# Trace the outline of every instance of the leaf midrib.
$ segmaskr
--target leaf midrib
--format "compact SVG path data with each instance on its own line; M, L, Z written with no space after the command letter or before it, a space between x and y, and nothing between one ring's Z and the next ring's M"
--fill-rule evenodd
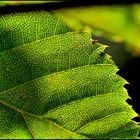
M72 133L77 134L75 135L79 135L86 138L86 139L89 138L85 136L74 132L69 130L70 129L67 129L59 125L55 122L51 120L46 117L41 116L33 114L28 112L22 111L22 110L15 107L11 105L6 102L2 101L0 101L0 103L11 108L12 109L18 112L22 115L24 120L26 124L28 129L29 129L30 132L32 137L35 138L31 130L29 125L28 124L24 116L24 114L30 116L40 119L41 119L45 118L46 120L54 125L59 128L64 130L65 131L66 131L71 134Z
M14 110L18 112L22 115L24 120L26 124L28 129L29 129L30 132L32 137L35 138L35 137L32 132L30 127L27 122L24 116L25 115L31 116L39 119L43 119L44 118L49 122L59 128L65 131L66 131L71 134L72 133L77 134L75 135L79 135L85 137L85 139L88 138L86 139L91 138L84 135L76 133L81 130L81 129L85 127L90 123L92 123L90 122L84 125L74 132L70 130L65 128L53 121L43 115L41 116L30 113L17 108L13 106L6 102L2 101L0 101L0 103L2 103L4 105L9 107ZM126 113L126 111L121 111L121 112L119 111L117 112L115 112L107 115L101 118L97 119L93 121L92 122L99 120L101 120L111 115L119 113ZM100 95L95 95L98 96L102 96ZM105 94L109 94L111 93L107 93ZM84 97L87 98L89 97ZM90 97L92 97L91 95ZM82 99L84 99L83 97ZM80 98L79 100L81 100Z

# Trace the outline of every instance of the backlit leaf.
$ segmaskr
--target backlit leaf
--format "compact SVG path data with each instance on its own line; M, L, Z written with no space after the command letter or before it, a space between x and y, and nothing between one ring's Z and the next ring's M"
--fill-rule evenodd
M63 138L70 139L105 138L137 138L138 132L138 124L130 119L137 115L125 101L128 97L127 90L123 87L127 82L116 73L118 69L108 55L103 53L106 46L98 43L94 44L91 43L91 35L83 32L70 32L70 29L52 15L46 12L37 12L23 13L1 16L0 19L0 98L0 138L5 139L11 138L12 139L18 138L53 139Z

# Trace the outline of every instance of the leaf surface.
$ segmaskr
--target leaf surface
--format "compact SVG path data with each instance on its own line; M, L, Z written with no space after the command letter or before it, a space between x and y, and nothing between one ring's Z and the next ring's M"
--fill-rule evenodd
M138 127L134 121L130 120L137 115L125 101L128 97L127 90L123 87L127 82L115 73L119 70L118 69L108 55L103 53L106 46L98 43L93 45L91 42L91 37L88 33L68 32L71 30L52 15L46 12L35 12L31 13L21 13L13 15L7 15L0 18L0 41L1 48L0 59L0 115L0 138L8 139L9 138L34 138L39 139L43 138L60 139L64 138L71 139L104 138L137 138L138 132Z

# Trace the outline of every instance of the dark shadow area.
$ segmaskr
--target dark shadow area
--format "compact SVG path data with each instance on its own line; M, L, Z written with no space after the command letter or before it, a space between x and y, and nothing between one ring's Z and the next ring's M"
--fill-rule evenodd
M125 4L131 4L140 2L140 1L136 0L127 0L123 1L111 0L97 0L99 1L91 0L65 0L61 2L48 3L36 4L30 4L26 5L28 4L22 5L9 5L1 7L0 8L0 14L5 14L17 12L24 12L38 10L45 10L49 11L54 10L61 8L65 8L76 7L82 6L97 5L115 5L113 4L118 5L123 4L127 5Z
M118 73L120 75L128 81L130 83L127 85L125 85L126 90L127 88L128 93L131 98L132 99L128 99L127 102L128 104L132 105L132 107L139 115L140 113L140 57L135 58L134 56L131 60L127 61L123 67L123 68L120 69ZM138 117L133 118L134 121L139 122L140 122L140 117L136 116ZM140 137L140 132L139 135Z
M140 57L136 57L138 58L134 58L125 63L122 69L119 69L121 70L117 73L120 75L124 78L129 82L129 85L125 85L125 86L128 91L129 95L132 99L130 99L129 98L128 103L132 105L134 110L139 114L140 114ZM140 117L139 120L140 122Z
M93 35L93 39L97 39L99 43L103 44L108 46L108 48L106 48L105 53L109 54L118 67L120 69L124 66L126 62L132 59L132 56L127 52L126 51L124 48L123 44L119 43L112 42L102 37L97 36Z

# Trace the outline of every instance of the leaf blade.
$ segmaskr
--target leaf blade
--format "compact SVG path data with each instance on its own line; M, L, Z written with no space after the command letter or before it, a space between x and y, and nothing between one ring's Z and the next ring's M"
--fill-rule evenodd
M132 132L131 136L136 137L137 127L135 123L130 120L133 117L137 115L125 101L129 97L125 88L123 87L127 82L115 73L119 70L118 69L108 55L104 54L103 52L106 46L98 43L94 45L91 42L91 36L87 33L69 32L69 30L63 30L64 25L61 26L58 35L54 35L58 20L55 20L56 24L51 26L53 27L49 30L54 31L52 35L46 37L43 32L43 38L32 38L28 43L27 39L21 39L23 36L18 35L21 40L20 45L15 43L11 48L6 48L0 52L0 85L1 89L0 96L0 101L1 105L0 112L2 114L0 117L0 137L5 138L73 138L80 139L99 137L98 133L101 133L103 137L117 137L116 133L120 131L122 124L124 124L123 130L125 133L124 137L129 136L129 132ZM98 124L106 124L98 120L107 118L116 112L117 117L111 117L112 121L116 121L116 127L110 126L108 124L108 131L103 132L102 129L98 129L97 133L95 129L87 130L82 128L94 125L98 128ZM25 17L32 17L27 24L31 23L35 13L25 14ZM6 18L6 20L11 22L15 21L13 14L12 16ZM5 27L2 19L0 27L4 28L2 31L1 35L5 33ZM126 131L127 122L131 122L131 128ZM123 120L118 114L124 112L122 117L128 116L128 118ZM16 25L15 33L18 34L19 27ZM39 18L44 25L47 21ZM110 130L112 130L114 135L110 136ZM36 22L33 31L35 31L37 25ZM9 33L14 37L15 37L12 31ZM2 41L2 48L6 44ZM38 12L37 16L42 15L43 14ZM19 14L14 17L20 17L20 14ZM116 118L121 119L117 122ZM20 31L24 33L24 29ZM91 136L88 135L92 132ZM121 137L122 133L118 136ZM24 14L21 14L22 18ZM47 71L48 68L51 71ZM96 126L96 121L98 122Z

